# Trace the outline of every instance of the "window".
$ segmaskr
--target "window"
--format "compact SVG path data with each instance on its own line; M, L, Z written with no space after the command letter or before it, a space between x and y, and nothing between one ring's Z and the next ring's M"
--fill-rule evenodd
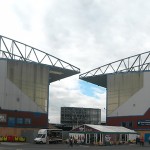
M23 118L17 118L17 124L23 124Z
M133 123L131 122L129 122L128 125L129 128L132 128L133 127Z
M44 134L43 133L42 138L45 138L46 136L46 134Z
M24 123L27 124L31 124L31 119L29 118L25 118Z
M121 126L126 127L126 122L122 122L121 125Z
M15 118L13 117L9 117L8 120L8 126L10 127L14 127L15 125Z

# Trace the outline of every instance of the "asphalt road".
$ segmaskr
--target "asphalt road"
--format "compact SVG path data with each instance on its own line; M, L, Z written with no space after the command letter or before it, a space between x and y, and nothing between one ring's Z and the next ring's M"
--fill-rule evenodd
M21 143L1 143L0 146L0 150L56 150L54 149L59 150L85 150L83 149L90 150L99 150L97 149L102 150L133 150L148 149L146 150L150 149L150 145L146 144L143 147L139 145L125 145L109 146L97 146L81 145L75 145L72 147L68 146L70 145L64 144L37 144Z

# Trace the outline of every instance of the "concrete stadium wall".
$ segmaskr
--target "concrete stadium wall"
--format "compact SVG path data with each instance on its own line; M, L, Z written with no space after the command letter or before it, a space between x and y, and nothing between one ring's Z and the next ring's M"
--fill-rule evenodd
M40 113L47 112L47 106L49 87L49 71L47 66L30 63L21 62L21 61L0 60L0 105L1 109L14 110L23 111L42 112Z
M150 72L146 72L138 73L134 72L136 73L121 74L122 78L121 79L119 75L115 75L115 74L108 77L108 87L107 92L108 90L107 97L107 106L108 112L107 117L126 116L135 116L144 115L146 112L150 107L150 91L149 93L150 85ZM116 106L115 109L111 110L109 110L109 105L113 104L114 100L115 99ZM116 95L114 96L116 97L111 99L111 97L115 92ZM112 82L110 81L114 80L112 85L110 86L109 82ZM110 92L110 88L113 88L112 92ZM115 90L115 86L118 85L118 86ZM119 80L117 79L120 78Z

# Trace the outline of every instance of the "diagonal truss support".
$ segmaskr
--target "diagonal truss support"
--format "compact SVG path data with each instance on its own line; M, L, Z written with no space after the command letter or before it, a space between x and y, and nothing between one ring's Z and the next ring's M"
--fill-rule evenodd
M71 70L79 73L80 71L80 69L60 59L40 50L28 45L17 41L0 35L0 58L13 59L17 60L21 60L29 62L33 62L43 64L49 65L62 68L65 69Z
M113 62L102 66L94 69L85 73L81 74L79 77L80 79L93 76L109 74L113 73L128 72L139 71L143 71L150 70L150 51L147 52L139 54L129 57Z

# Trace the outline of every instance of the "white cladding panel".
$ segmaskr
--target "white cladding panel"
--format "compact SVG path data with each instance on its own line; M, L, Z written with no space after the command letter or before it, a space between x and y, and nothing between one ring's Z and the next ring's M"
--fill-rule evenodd
M3 108L4 107L5 99L5 94L6 84L7 70L7 62L3 60L0 60L0 107Z
M113 112L106 116L109 116L107 117L120 116L131 116L144 115L144 114L150 107L150 72L143 72L139 74L143 74L143 86L132 95L129 97L128 98L125 102L116 108ZM108 99L109 102L112 99Z
M3 109L14 110L23 111L40 112L44 113L48 110L45 108L47 104L48 96L47 91L48 93L48 70L46 67L38 65L24 63L14 62L13 61L7 62L7 60L0 60L0 107Z
M25 111L40 112L44 112L39 106L26 95L18 88L17 88L15 84L13 84L10 80L6 79L6 94L4 104L2 107L4 109L12 110Z

